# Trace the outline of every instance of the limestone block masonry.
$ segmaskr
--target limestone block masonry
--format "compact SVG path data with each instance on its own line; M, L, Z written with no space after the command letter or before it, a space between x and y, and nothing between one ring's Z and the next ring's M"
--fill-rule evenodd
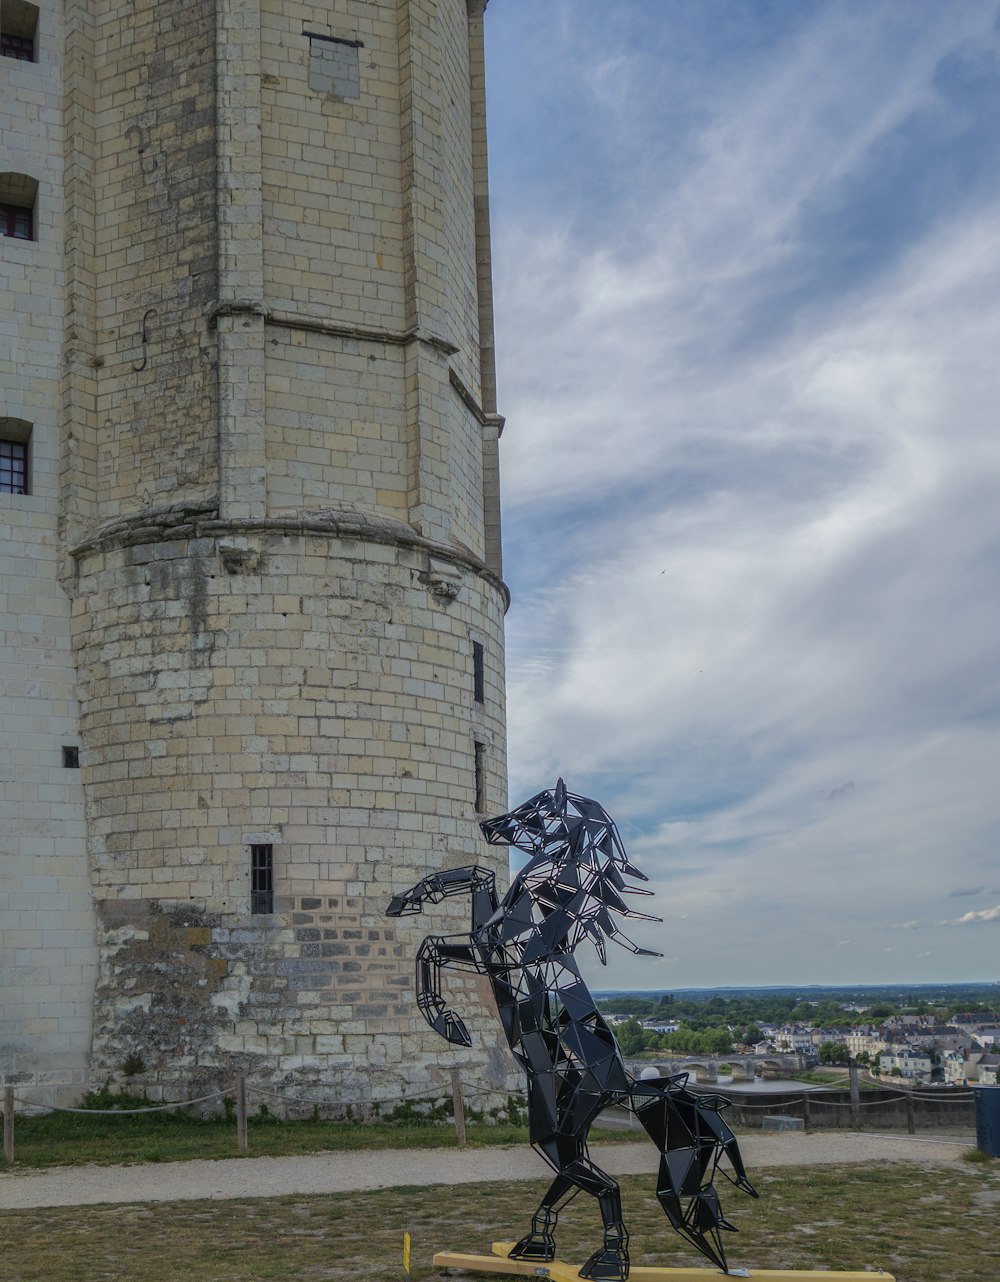
M340 1102L383 1101L444 1084L453 1065L485 1096L509 1085L510 1062L477 980L456 980L448 995L471 1018L472 1049L451 1051L424 1026L412 999L414 955L423 931L461 932L468 912L453 901L410 923L383 918L391 892L434 870L473 861L498 867L477 820L506 808L503 618L508 599L500 565L497 407L494 376L483 55L484 0L93 0L40 6L35 62L0 57L0 170L38 180L34 239L0 238L0 321L12 342L0 355L0 439L31 439L30 493L0 493L0 624L2 857L0 1070L40 1098L64 1097L143 1063L139 1084L170 1099L248 1075L257 1085Z

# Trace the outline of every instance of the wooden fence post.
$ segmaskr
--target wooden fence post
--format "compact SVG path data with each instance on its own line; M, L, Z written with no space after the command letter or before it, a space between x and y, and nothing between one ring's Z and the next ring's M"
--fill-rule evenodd
M802 1098L802 1116L804 1128L809 1131L811 1125L811 1113L809 1097L807 1093L803 1093Z
M237 1146L239 1152L243 1153L247 1152L247 1105L246 1080L244 1075L240 1074L237 1080L236 1091Z
M3 1144L4 1158L7 1163L13 1163L14 1157L14 1086L6 1086L4 1092L3 1117Z
M466 1146L466 1132L464 1108L459 1070L454 1068L450 1070L452 1084L453 1110L458 1146L462 1147Z
M915 1123L915 1105L913 1095L907 1095L905 1099L907 1122L907 1129L909 1134L914 1135L916 1130Z
M849 1067L850 1083L850 1099L852 1126L856 1129L860 1129L861 1122L860 1111L860 1094L859 1071L858 1065L852 1062Z

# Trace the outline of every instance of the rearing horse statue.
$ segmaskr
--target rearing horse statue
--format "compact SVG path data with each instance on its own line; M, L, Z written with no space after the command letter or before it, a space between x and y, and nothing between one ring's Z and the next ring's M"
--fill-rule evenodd
M464 1022L445 1004L440 983L442 967L455 965L489 977L510 1050L526 1072L530 1141L556 1175L532 1217L531 1230L512 1248L511 1258L543 1263L555 1259L554 1233L559 1211L581 1190L597 1198L604 1225L603 1243L580 1270L581 1276L603 1282L624 1282L629 1272L628 1233L622 1218L619 1184L591 1160L586 1141L594 1119L611 1104L632 1110L661 1153L656 1195L671 1225L725 1273L729 1272L720 1232L735 1229L723 1216L713 1180L717 1169L743 1192L757 1196L746 1175L735 1137L720 1115L728 1100L687 1090L687 1073L637 1080L627 1071L613 1033L598 1010L573 957L577 944L590 939L604 964L606 937L641 955L660 955L638 947L620 933L613 914L659 920L630 910L624 895L653 893L626 880L647 878L629 862L613 820L597 802L568 792L561 778L553 791L543 791L509 813L481 824L490 844L508 843L530 857L499 902L493 873L473 865L433 874L392 899L386 914L395 917L421 912L423 905L463 893L471 896L471 930L467 935L425 937L416 957L416 1002L432 1028L454 1045L472 1044ZM733 1173L718 1165L725 1157Z

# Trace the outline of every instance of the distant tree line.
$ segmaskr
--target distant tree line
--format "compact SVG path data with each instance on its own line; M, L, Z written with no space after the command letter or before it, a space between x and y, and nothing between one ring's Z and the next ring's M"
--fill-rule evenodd
M703 992L647 995L625 994L599 998L598 1003L603 1012L627 1017L615 1030L623 1054L637 1054L644 1050L661 1050L687 1054L727 1055L738 1046L750 1046L762 1040L761 1023L782 1025L799 1022L833 1030L844 1029L860 1023L877 1024L894 1015L930 1015L944 1024L960 1013L993 1015L997 1004L994 986L949 989L945 1005L942 990L933 988L908 990L901 1001L897 990L822 990L807 998L801 990L746 991L727 995ZM846 1063L849 1057L846 1044L838 1038L822 1043L817 1052L822 1063ZM679 1024L676 1033L658 1033L641 1025L640 1020L658 1018ZM865 1004L863 1012L845 1007Z

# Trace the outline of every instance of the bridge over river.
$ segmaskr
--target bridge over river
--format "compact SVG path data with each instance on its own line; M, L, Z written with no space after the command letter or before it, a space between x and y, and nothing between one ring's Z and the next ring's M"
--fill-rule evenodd
M726 1084L736 1087L742 1082L753 1082L758 1078L769 1080L785 1079L807 1067L805 1056L795 1053L767 1055L733 1055L713 1057L699 1056L659 1056L654 1059L630 1059L626 1065L635 1077L640 1077L644 1069L655 1068L664 1076L687 1071L697 1083L718 1083L720 1066L727 1067L732 1077Z

